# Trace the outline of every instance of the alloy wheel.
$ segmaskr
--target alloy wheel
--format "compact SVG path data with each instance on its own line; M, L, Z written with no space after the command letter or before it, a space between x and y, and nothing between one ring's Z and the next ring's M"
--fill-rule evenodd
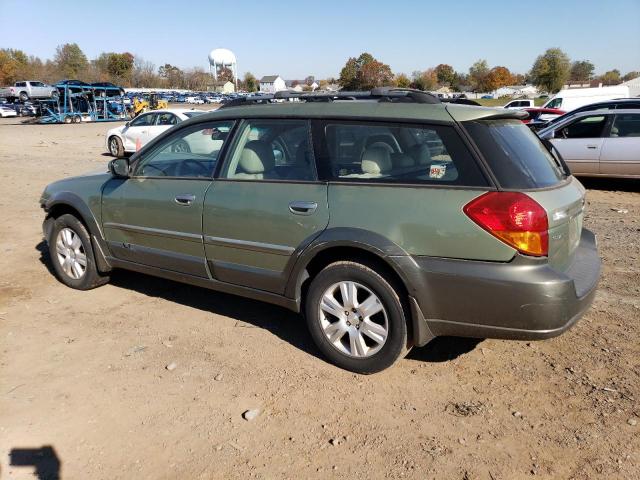
M79 279L85 274L87 265L87 259L83 244L78 234L70 228L63 228L58 234L56 241L56 249L58 262L66 275L75 280Z
M322 296L319 307L319 317L322 330L330 344L340 352L349 356L359 358L365 358L374 355L384 346L389 334L389 322L387 312L378 296L371 290L362 284L351 281L341 281L330 286Z

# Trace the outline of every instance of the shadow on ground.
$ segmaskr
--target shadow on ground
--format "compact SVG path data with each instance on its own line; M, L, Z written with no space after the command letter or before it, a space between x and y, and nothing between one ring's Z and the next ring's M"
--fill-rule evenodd
M15 467L29 467L33 468L35 478L42 480L60 480L60 469L61 463L53 447L51 446L43 446L39 448L13 448L10 453L10 466Z
M256 327L265 329L299 349L324 361L308 332L304 318L300 315L281 307L241 297L130 271L118 270L111 273L111 285L121 288L136 291L149 297L160 298L192 308L238 320L238 328ZM438 337L425 346L413 349L407 358L418 361L431 362L446 362L472 351L481 340L477 339L450 337ZM40 260L48 270L50 274L55 275L50 259L47 244L41 241L35 248L41 253Z
M640 182L636 179L623 179L611 178L589 177L578 177L579 181L588 189L607 191L639 192L640 192Z

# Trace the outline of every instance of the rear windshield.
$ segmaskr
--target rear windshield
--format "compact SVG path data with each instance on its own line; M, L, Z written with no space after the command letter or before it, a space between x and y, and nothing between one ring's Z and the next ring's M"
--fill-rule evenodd
M516 120L495 120L493 121L479 121L465 122L464 126L472 137L502 187L515 189L542 188L558 184L564 177L562 168L544 146L535 134L531 132L529 128L521 122Z

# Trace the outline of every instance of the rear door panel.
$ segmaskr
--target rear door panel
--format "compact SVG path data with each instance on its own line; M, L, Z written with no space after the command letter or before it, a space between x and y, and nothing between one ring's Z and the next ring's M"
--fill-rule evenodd
M600 173L619 176L630 175L640 176L640 137L620 137L618 138L608 138L604 139L600 161Z
M203 228L206 256L213 276L218 280L283 294L286 282L285 271L294 253L308 244L325 229L329 221L329 212L327 204L327 187L325 183L248 181L226 180L219 179L214 181L205 198L203 216ZM317 205L313 213L306 215L293 214L289 205L296 201L312 202Z

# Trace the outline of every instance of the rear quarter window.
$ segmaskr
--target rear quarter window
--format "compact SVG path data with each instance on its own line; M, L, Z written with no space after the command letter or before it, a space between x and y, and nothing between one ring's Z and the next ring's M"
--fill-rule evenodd
M495 120L493 121L477 121L465 122L464 126L471 136L502 187L512 189L544 188L558 184L565 178L561 168L539 139L528 127L518 120Z
M326 140L325 151L321 156L324 169L330 179L345 182L452 185L460 186L481 187L487 186L488 182L474 159L453 127L437 125L413 125L348 122L326 122L324 132Z

